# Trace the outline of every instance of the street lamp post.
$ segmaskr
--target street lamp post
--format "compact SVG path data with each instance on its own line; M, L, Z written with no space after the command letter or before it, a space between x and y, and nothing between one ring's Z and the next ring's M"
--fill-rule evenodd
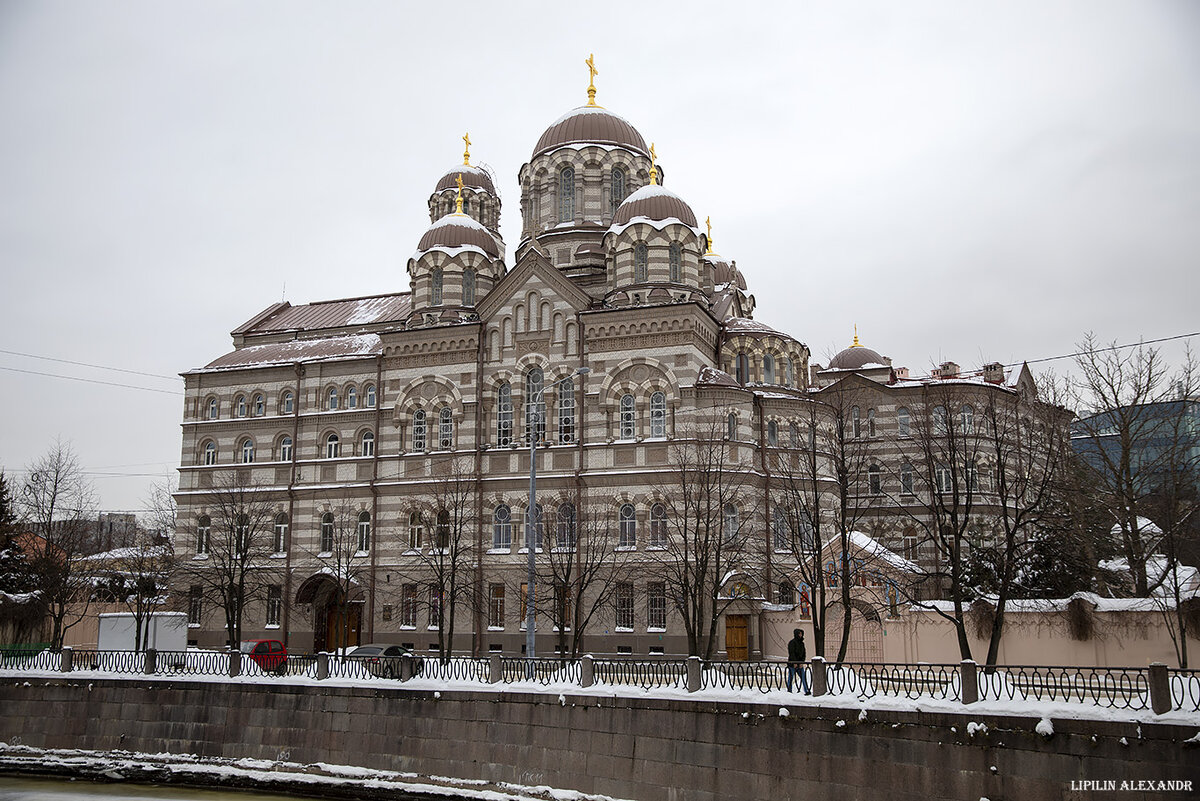
M530 460L529 495L526 513L525 542L527 553L526 637L526 658L532 660L535 656L535 553L538 543L535 538L536 514L536 453L539 406L544 396L546 384L535 395L526 399L527 409L527 423L530 446ZM554 382L555 387L575 376L587 374L591 369L587 367L579 367L569 376ZM533 661L528 662L530 673L533 668Z

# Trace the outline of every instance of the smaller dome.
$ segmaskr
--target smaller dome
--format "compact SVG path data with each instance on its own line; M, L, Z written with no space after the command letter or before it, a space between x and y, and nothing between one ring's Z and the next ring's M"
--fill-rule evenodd
M437 247L456 248L475 245L491 258L498 258L498 249L497 244L491 233L482 225L469 216L461 214L451 214L441 218L427 229L420 241L417 248L420 253Z
M831 359L828 369L859 369L869 365L875 365L886 366L887 364L884 357L874 350L861 345L855 345L841 351Z
M676 194L659 185L651 184L639 189L628 196L620 205L614 215L613 226L627 224L637 217L642 217L656 221L676 219L691 227L696 228L696 217L691 207Z
M448 189L452 190L457 189L457 176L462 175L464 188L480 189L494 196L496 192L492 179L483 169L469 165L459 165L445 173L439 180L434 191L438 193Z
M727 284L732 285L744 291L748 288L744 277L732 262L717 254L709 253L704 255L703 259L711 264L713 268L713 276L714 284L719 285Z

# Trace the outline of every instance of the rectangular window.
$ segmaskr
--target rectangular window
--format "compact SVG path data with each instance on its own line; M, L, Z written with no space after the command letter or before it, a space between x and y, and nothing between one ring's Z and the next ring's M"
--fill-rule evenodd
M208 553L210 541L211 527L208 518L204 518L198 526L197 530L196 551L196 555L204 555Z
M632 630L634 623L634 598L633 583L621 582L616 585L615 606L616 615L615 624L617 630Z
M653 582L648 585L648 629L653 630L666 630L666 593L665 582Z
M287 544L287 536L288 524L286 520L281 518L275 522L274 533L273 552L277 554L282 554L286 552Z
M441 613L442 601L442 594L436 586L431 586L429 590L429 604L428 629L435 630L440 627L440 623L439 618Z
M282 616L282 588L278 585L271 585L267 588L266 611L266 626L279 626Z
M409 549L414 550L418 550L422 547L423 535L423 519L419 512L411 512L409 518Z
M573 383L569 379L559 383L558 389L559 395L559 441L563 444L569 444L575 442L575 397L573 389Z
M562 582L557 582L554 587L554 608L553 612L555 623L555 630L562 628L569 631L573 620L572 611L572 597L566 584Z
M370 550L371 536L371 524L369 519L360 519L358 526L358 552L367 552Z
M189 626L199 626L202 620L203 608L202 588L197 585L193 585L189 588L188 609L188 622Z
M503 629L505 622L505 586L502 584L491 584L489 588L488 627L494 629Z
M400 624L404 627L415 627L417 622L418 590L417 585L411 583L403 585L401 597L401 615Z
M952 473L949 467L944 465L937 465L936 470L936 480L937 488L940 493L947 493L952 491L953 485L953 480Z
M903 554L906 559L914 562L918 561L920 555L917 536L912 535L905 535L903 539Z

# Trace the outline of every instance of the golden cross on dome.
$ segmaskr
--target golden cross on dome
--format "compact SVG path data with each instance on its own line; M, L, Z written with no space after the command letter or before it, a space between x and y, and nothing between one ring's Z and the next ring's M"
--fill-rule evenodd
M657 185L657 171L655 165L656 156L654 143L651 143L650 150L651 167L650 168L650 181L652 185Z
M463 164L469 167L469 148L471 144L469 137L469 133L466 133L462 138L465 144L464 156L464 160Z
M860 342L857 331L857 326L855 323L854 328L854 338L851 347L863 347Z
M463 214L463 201L462 194L463 182L461 173L459 173L456 178L457 191L456 196L456 214L461 215Z
M712 237L711 230L712 232L711 218L710 216L706 218L707 236L708 244L706 254L713 254L714 252L712 242Z
M587 66L589 71L588 101L587 106L597 106L595 101L596 89L594 85L594 78L598 73L594 65L594 54L590 53L588 59L584 60Z

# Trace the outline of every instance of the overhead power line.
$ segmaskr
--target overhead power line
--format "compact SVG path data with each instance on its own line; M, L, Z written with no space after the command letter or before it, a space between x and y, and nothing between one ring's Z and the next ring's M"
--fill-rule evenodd
M0 366L0 370L41 376L58 378L83 382L158 393L182 396L184 392L131 385L126 384L59 374L28 370L4 366Z
M166 375L82 362L59 358L1 349L0 353L35 359L87 367L97 369L178 381L182 378L177 375Z

